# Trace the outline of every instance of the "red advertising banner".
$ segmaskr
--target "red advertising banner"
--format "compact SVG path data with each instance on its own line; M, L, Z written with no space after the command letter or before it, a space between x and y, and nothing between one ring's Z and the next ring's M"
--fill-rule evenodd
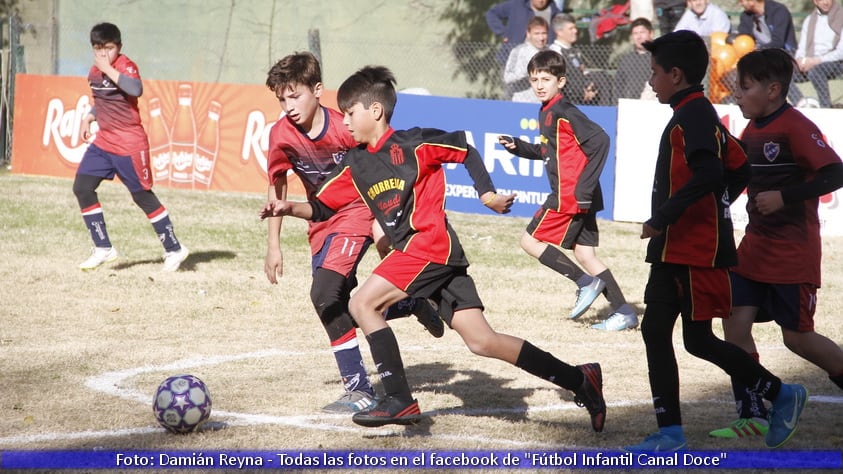
M269 130L281 114L280 106L272 93L264 86L168 81L143 80L144 92L139 101L140 113L149 138L155 185L200 190L214 190L265 193L268 184L266 174ZM87 147L79 138L79 131L83 118L93 105L86 78L18 74L16 80L12 158L12 173L72 177ZM330 107L336 107L336 91L325 91L322 103ZM295 176L290 177L290 194L303 195L303 189Z

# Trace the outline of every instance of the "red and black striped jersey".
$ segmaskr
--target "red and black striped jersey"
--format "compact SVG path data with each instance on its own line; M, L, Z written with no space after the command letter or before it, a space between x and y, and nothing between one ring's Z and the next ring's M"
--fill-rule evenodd
M97 124L99 128L94 143L103 150L113 154L127 156L149 148L147 135L141 121L138 105L138 97L131 96L123 91L106 75L95 66L92 66L87 77L93 96ZM136 64L124 55L120 54L112 65L122 76L140 80L140 75Z
M729 206L736 196L746 184L747 172L746 156L741 146L721 123L715 109L703 93L700 85L678 93L670 100L674 112L661 137L655 171L652 195L652 218L646 222L663 233L651 238L648 245L646 261L651 263L664 262L703 267L727 267L736 264L737 258Z
M553 99L542 105L539 116L541 136L539 144L518 143L518 154L525 158L544 161L545 167L551 190L543 207L562 213L575 214L586 208L594 213L603 209L603 202L599 179L606 161L610 139L607 133L561 94L557 94Z
M468 145L464 132L445 132L440 130L416 128L404 131L396 131L390 128L376 145L352 149L317 194L318 200L330 209L336 209L361 196L395 249L437 264L463 266L468 264L457 235L448 222L445 209L446 182L442 164L447 163L463 163L470 153L480 155Z
M753 198L761 191L779 190L811 181L816 177L817 170L831 164L840 163L841 159L825 141L818 127L795 108L786 106L768 118L750 121L741 137L747 147L749 161L752 168L752 176L749 184L747 209L749 217L745 235L738 248L738 265L734 270L745 277L762 282L788 284L808 283L821 286L821 247L820 224L818 213L819 197L785 204L783 209L765 216L759 212Z

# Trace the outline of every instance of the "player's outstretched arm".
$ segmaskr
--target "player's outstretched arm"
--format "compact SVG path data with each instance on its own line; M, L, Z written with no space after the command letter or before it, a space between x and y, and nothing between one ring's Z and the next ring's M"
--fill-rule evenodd
M280 216L290 216L299 218L309 220L313 217L313 208L309 202L295 202L284 200L277 200L266 203L259 213L260 219L265 219L269 217Z

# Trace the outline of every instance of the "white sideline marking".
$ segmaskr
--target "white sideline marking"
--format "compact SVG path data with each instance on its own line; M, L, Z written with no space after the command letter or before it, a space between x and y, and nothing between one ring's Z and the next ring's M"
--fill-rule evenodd
M92 390L146 404L151 402L149 395L135 389L120 387L124 380L144 373L164 371L178 371L205 365L214 365L241 360L277 356L299 356L312 354L316 352L266 350L225 356L213 356L182 360L170 364L141 367L105 373L88 378L85 385ZM227 426L274 425L285 425L305 429L338 432L364 433L368 436L404 436L404 429L375 429L331 424L335 420L348 421L348 415L316 415L276 416L213 410L214 419L222 418ZM16 445L40 442L60 441L136 435L157 434L163 432L161 427L145 427L108 430L61 433L48 433L0 437L0 445ZM426 416L469 415L524 414L576 409L582 410L571 403L520 408L475 408L465 409L455 408L422 412ZM446 440L472 441L481 443L540 448L545 447L590 449L598 447L569 446L476 436L437 434L428 437ZM843 405L843 396L810 395L808 401ZM638 401L626 400L607 404L607 407L625 407L651 404L650 399ZM728 403L732 400L715 399L682 403ZM403 349L409 352L420 347Z

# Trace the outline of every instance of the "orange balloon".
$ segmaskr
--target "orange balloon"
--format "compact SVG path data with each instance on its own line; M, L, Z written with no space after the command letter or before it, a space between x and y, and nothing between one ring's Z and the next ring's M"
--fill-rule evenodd
M750 35L742 34L737 36L734 40L732 44L736 52L738 58L742 57L755 49L755 41Z
M736 64L738 57L734 47L727 44L719 47L715 58L721 71L724 72L732 69Z
M713 32L710 37L712 46L717 45L719 46L726 45L726 39L728 34L724 32Z

